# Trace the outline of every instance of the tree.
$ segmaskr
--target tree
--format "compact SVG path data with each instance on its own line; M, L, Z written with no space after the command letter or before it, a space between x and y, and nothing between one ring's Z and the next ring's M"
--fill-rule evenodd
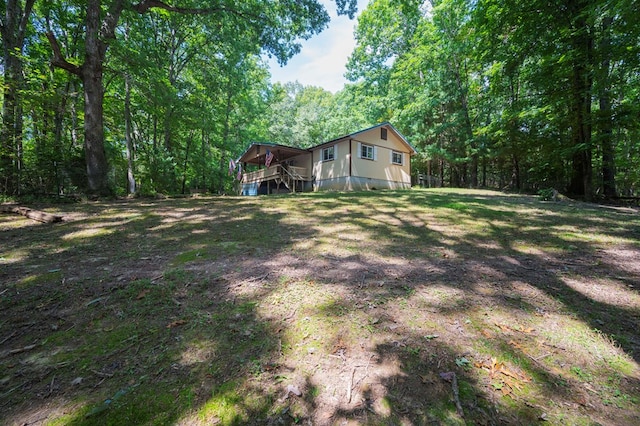
M478 186L478 166L479 152L474 132L472 96L471 91L474 87L473 75L476 70L474 62L473 33L470 23L471 10L465 1L457 0L421 1L379 0L372 3L363 13L359 21L356 36L358 43L349 61L349 76L353 79L361 79L370 97L379 99L379 108L373 121L395 120L402 130L407 129L418 136L420 144L429 152L428 157L440 157L448 164L450 172L449 177L452 184Z
M590 200L598 190L594 162L601 164L601 192L607 196L615 196L615 166L613 132L615 127L616 105L628 93L626 81L614 79L615 72L632 67L637 57L637 50L628 47L637 45L638 30L633 22L637 22L629 2L623 0L609 2L599 1L567 0L554 5L545 1L527 2L485 0L477 3L475 28L482 36L485 65L505 70L507 74L495 75L491 82L494 89L502 85L502 80L518 76L518 87L526 92L513 110L511 116L516 118L514 129L530 131L521 148L530 153L544 140L555 139L554 146L545 149L537 164L532 164L533 169L541 170L555 162L554 170L546 169L547 179L553 174L560 175L565 166L570 172L562 184L570 193ZM493 122L493 129L504 131Z
M388 121L392 115L387 106L386 98L394 60L406 52L411 48L410 42L417 27L421 21L422 13L421 6L423 2L418 0L377 0L370 3L368 7L360 14L355 32L356 45L347 64L347 76L351 81L359 84L359 90L364 91L368 111L367 118L370 122Z
M85 97L85 152L89 192L100 195L109 194L111 190L108 180L108 163L105 151L103 114L104 88L103 78L106 53L110 42L114 39L121 15L125 9L142 15L154 9L160 9L168 12L192 15L207 15L214 21L232 20L241 34L253 38L256 45L284 62L301 48L296 41L297 37L307 38L323 29L329 20L326 10L314 0L256 0L228 5L222 4L211 7L199 7L198 1L187 7L173 6L158 0L143 0L134 4L124 0L113 0L107 3L104 11L102 0L87 0L84 22L85 41L83 58L76 64L64 57L53 31L49 30L48 35L54 55L51 63L76 75L82 80ZM356 0L337 0L339 12L353 14Z
M26 0L23 5L22 0L1 0L0 5L3 15L0 21L0 34L2 39L4 74L3 88L2 125L0 132L0 175L4 176L0 184L1 193L16 193L20 191L19 175L21 168L23 120L23 113L20 92L22 88L23 80L22 54L28 24L35 0Z

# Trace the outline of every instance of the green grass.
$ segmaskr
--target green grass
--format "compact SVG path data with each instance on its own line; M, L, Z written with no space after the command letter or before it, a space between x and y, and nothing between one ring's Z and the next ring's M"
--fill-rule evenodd
M210 424L370 424L537 424L543 417L547 424L632 424L640 421L640 354L637 348L640 273L633 265L640 252L640 216L637 211L609 209L571 202L543 202L534 197L483 191L437 189L427 190L304 194L246 198L229 197L64 205L79 219L55 225L42 225L8 216L0 216L0 263L3 267L0 299L0 423L21 424L36 421L31 413L43 413L47 425ZM440 376L455 371L464 418L457 414L451 383Z

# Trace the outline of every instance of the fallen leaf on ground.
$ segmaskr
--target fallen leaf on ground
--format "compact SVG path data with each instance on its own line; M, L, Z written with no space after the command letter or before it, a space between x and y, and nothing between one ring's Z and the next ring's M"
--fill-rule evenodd
M503 385L500 390L503 396L508 396L511 394L512 390L506 383L504 387Z
M519 343L513 340L511 340L507 343L515 348L523 352L524 353L526 353L525 348Z
M504 332L509 332L513 330L509 327L509 326L497 323L494 324L500 329L500 330Z
M481 332L482 335L487 338L494 338L493 333L485 329L484 328Z
M185 320L176 320L167 325L167 327L168 329L183 325L187 323L187 321Z

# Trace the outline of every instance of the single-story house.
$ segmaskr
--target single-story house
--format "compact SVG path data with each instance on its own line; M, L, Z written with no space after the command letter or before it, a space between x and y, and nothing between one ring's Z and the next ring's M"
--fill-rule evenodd
M411 187L411 172L410 157L418 152L390 123L386 122L306 149L266 143L253 143L238 160L242 167L243 173L241 182L243 195L254 195L287 192L329 190L341 190L402 189ZM248 167L252 165L258 170L248 171Z

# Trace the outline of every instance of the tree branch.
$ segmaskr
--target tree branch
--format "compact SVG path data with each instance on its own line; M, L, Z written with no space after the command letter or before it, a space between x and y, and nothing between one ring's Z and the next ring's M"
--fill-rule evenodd
M208 8L190 8L171 6L159 0L142 0L137 4L133 5L132 9L140 14L143 14L149 11L149 9L156 8L163 9L168 11L182 14L199 15L208 15L223 12L229 13L244 18L250 18L256 20L258 20L265 18L256 14L244 12L236 9L223 6L219 6Z
M29 20L35 1L36 0L26 0L25 7L21 19L18 30L18 36L20 40L24 40L26 30Z
M159 0L142 0L141 2L133 6L133 10L137 11L138 13L142 14L146 13L149 9L154 8L158 8L177 13L186 14L202 15L215 13L220 11L224 8L219 7L209 8L204 9L196 8L188 8L172 6L165 3Z
M115 38L115 28L117 27L120 16L124 7L124 0L115 0L112 4L103 21L100 30L100 35L103 40Z
M64 58L61 51L60 46L53 32L49 30L46 34L53 51L53 57L51 61L52 65L58 67L78 76L81 76L82 68L69 62Z
M108 45L107 39L115 39L115 30L118 24L122 12L124 8L124 0L115 0L112 4L103 20L99 31L101 40L100 43L100 53L104 58Z

